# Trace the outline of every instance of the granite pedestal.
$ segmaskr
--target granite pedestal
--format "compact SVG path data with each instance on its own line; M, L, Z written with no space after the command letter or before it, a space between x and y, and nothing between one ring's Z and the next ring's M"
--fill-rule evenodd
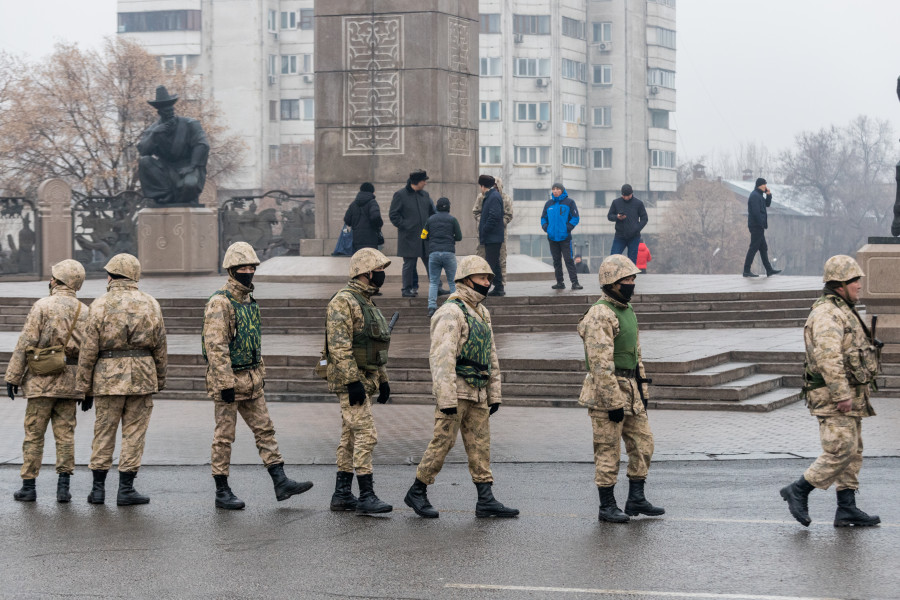
M878 315L877 337L884 342L895 344L900 343L900 238L886 237L872 237L857 253L857 261L867 276L862 279L861 302L865 304L867 316Z
M138 254L144 274L192 275L216 273L218 266L218 229L215 211L204 207L192 206L171 207L143 208L138 214L137 228L138 232Z

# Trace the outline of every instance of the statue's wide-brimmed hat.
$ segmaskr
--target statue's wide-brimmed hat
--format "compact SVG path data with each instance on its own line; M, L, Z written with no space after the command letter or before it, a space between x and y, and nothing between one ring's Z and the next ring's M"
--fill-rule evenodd
M156 89L156 96L155 100L148 100L148 104L158 109L174 105L178 99L178 95L176 94L170 95L164 85L159 85Z

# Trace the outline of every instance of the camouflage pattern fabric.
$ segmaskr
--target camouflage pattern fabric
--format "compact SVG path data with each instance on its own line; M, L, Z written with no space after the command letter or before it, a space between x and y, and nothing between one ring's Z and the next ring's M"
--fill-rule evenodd
M837 255L829 258L826 262L823 273L823 282L835 281L842 282L846 282L852 279L865 276L864 272L856 261L852 257L845 255Z
M623 422L615 423L609 419L608 411L604 409L590 409L589 414L592 422L595 469L595 482L598 487L609 487L615 485L618 477L621 449L620 439L624 441L628 459L627 475L629 479L643 480L647 477L654 449L654 441L646 412L634 413L626 410Z
M52 289L49 297L38 300L31 308L8 365L5 376L6 382L21 386L23 395L28 398L58 398L81 399L85 395L76 391L75 381L77 369L75 365L67 366L64 372L52 375L33 375L27 368L25 352L28 347L44 348L64 343L78 307L81 306L78 320L72 330L72 335L65 350L66 355L71 361L79 357L79 348L84 340L88 322L89 312L88 307L76 299L74 290L65 285L56 284Z
M229 475L232 444L235 438L237 417L238 412L254 434L259 455L266 467L284 462L277 443L274 426L268 411L264 396L261 395L255 398L226 403L219 400L214 401L215 428L211 454L212 475Z
M348 393L337 394L341 410L342 425L340 441L337 450L337 457L336 464L339 471L364 475L373 473L372 453L377 442L377 433L371 408L371 397L361 404L350 406Z
M139 395L105 395L95 396L94 407L96 415L90 467L91 470L107 470L111 468L119 421L122 425L122 439L118 470L122 472L133 472L139 469L144 448L146 432L148 427L153 406L152 394L141 394Z
M261 363L261 319L258 305L251 295L247 303L241 302L224 290L219 290L212 295L225 295L231 303L236 325L234 336L229 344L229 355L232 371L238 371L256 367ZM201 348L204 359L208 361L205 339L201 334Z
M138 290L136 282L128 279L116 279L108 284L107 293L96 299L90 306L89 317L80 351L76 388L78 393L96 396L130 396L156 393L165 387L167 364L166 333L160 306L152 296ZM122 357L98 359L100 350L146 349L150 352L150 356Z
M261 263L252 245L246 242L234 242L227 249L223 257L223 269L227 270L233 268L243 266L256 266Z
M377 269L383 269L390 265L391 261L382 253L376 249L372 248L362 248L353 254L350 260L349 273L349 277L352 279L362 274L368 273Z
M861 418L849 416L830 416L828 417L818 417L821 443L824 451L806 471L803 477L815 488L826 490L835 482L838 490L849 489L857 490L859 486L858 476L862 465L863 443L861 433Z
M626 255L614 254L604 258L598 271L598 279L601 286L613 284L620 280L631 276L640 274L640 270L636 266Z
M33 397L28 400L25 415L25 438L23 444L23 464L20 475L24 480L38 477L43 457L44 439L48 423L52 422L56 448L56 472L72 474L75 466L74 453L74 431L76 424L76 401L51 397Z
M84 267L78 261L71 259L67 259L55 264L51 268L51 276L58 281L62 283L70 289L76 292L80 290L83 284L86 275Z
M141 274L141 267L140 263L136 257L130 254L122 253L112 257L104 267L104 269L107 273L117 275L128 278L134 282L139 282Z
M462 431L462 437L468 460L469 471L474 483L492 483L493 478L490 466L490 441L489 408L486 404L460 399L456 415L446 415L436 408L435 413L435 424L433 436L417 468L416 477L427 485L432 485L435 481L436 476L440 471L449 452L455 444L458 432Z
M346 393L346 385L360 380L369 396L376 393L381 382L388 381L386 365L372 371L360 371L353 354L353 336L363 332L365 324L363 312L358 301L349 291L342 290L335 295L327 306L326 327L326 334L328 353L327 375L329 391L336 393ZM366 285L357 279L350 279L346 287L355 291L371 304L371 297L377 290L375 286Z
M500 189L500 186L498 182L498 190L500 190L503 203L504 217L503 216L504 224L507 225L513 220L514 214L514 206L512 198ZM508 281L507 276L507 257L508 235L508 227L504 227L504 241L500 248L500 256L499 258L503 281ZM475 222L475 227L477 232L482 212L484 193L479 193L474 203L472 211ZM482 258L486 258L484 245L479 243L476 249L476 255Z

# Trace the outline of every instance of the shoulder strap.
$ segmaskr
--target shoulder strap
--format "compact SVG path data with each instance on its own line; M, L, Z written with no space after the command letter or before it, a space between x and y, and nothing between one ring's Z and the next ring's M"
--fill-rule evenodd
M63 345L63 350L64 352L71 338L75 324L76 324L79 317L82 306L81 302L76 300L77 302L77 306L74 318L68 330L66 339Z

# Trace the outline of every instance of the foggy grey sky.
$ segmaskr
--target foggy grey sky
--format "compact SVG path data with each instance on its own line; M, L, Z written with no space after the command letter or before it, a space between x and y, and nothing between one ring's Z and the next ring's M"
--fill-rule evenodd
M900 108L895 91L900 65L900 0L678 0L677 11L678 46L676 83L678 109L673 125L678 131L678 161L732 151L742 141L764 142L773 154L789 146L796 132L835 124L843 125L859 114L888 119L900 133ZM116 0L0 0L0 50L39 57L51 51L56 40L74 41L83 46L98 47L104 35L114 35L116 23Z

